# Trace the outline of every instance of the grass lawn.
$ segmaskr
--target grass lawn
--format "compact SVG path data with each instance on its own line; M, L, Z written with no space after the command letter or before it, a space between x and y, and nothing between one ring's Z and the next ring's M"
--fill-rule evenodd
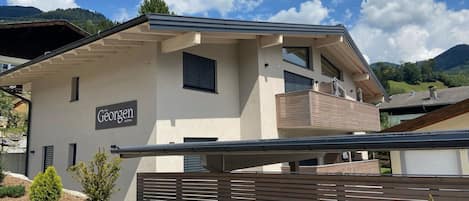
M391 174L392 172L391 173L391 168L389 168L381 167L380 170L381 174Z
M443 83L439 81L433 82L423 82L416 85L411 85L405 82L398 82L390 80L389 82L390 90L390 94L407 93L413 91L423 91L428 90L428 87L431 86L436 86L438 89L447 88Z

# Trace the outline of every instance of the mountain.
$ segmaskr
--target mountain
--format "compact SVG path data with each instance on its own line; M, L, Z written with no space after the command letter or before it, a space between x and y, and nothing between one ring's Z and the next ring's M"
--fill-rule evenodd
M444 71L448 71L448 70L452 71L457 70L469 69L469 45L465 44L461 44L453 47L447 50L434 58L435 64L435 70Z
M36 8L32 7L10 6L0 6L0 22L25 21L53 20L67 20L78 26L88 32L92 34L97 32L111 27L117 24L106 18L103 14L80 8L62 9L58 9L53 11L43 12Z
M14 6L0 6L0 18L6 18L4 19L20 17L30 16L42 13L42 11L34 7L30 7Z
M387 62L378 62L370 65L378 79L390 94L401 93L411 90L420 90L426 88L421 86L440 84L442 83L448 87L469 86L469 45L465 44L460 44L449 49L437 56L431 59L413 63L411 62L407 62L400 65Z

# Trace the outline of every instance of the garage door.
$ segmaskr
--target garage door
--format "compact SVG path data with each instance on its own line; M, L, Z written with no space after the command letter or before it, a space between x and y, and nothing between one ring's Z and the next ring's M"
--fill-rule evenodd
M447 175L456 175L460 174L460 167L458 150L419 150L417 151L404 151L403 153L404 161L404 169L403 173L408 174L423 174L430 175L428 174Z

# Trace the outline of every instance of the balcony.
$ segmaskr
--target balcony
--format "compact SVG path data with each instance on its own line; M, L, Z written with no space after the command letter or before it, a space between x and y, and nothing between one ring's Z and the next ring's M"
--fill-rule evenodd
M302 91L276 95L277 117L277 125L279 129L293 129L298 128L316 130L326 130L347 132L360 131L380 131L379 109L373 105L346 99L328 94L310 90L312 91Z

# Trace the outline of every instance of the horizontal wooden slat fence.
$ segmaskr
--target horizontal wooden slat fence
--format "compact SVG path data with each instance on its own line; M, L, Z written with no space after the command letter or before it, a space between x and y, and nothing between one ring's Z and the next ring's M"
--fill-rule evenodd
M420 177L398 176L352 176L330 175L284 174L229 173L137 173L137 201L164 200L198 200L203 201L226 200L233 200L246 201L250 200L263 201L309 201L313 200L348 201L394 200L407 201L427 201L431 193L435 201L462 201L469 200L469 178L459 177Z

